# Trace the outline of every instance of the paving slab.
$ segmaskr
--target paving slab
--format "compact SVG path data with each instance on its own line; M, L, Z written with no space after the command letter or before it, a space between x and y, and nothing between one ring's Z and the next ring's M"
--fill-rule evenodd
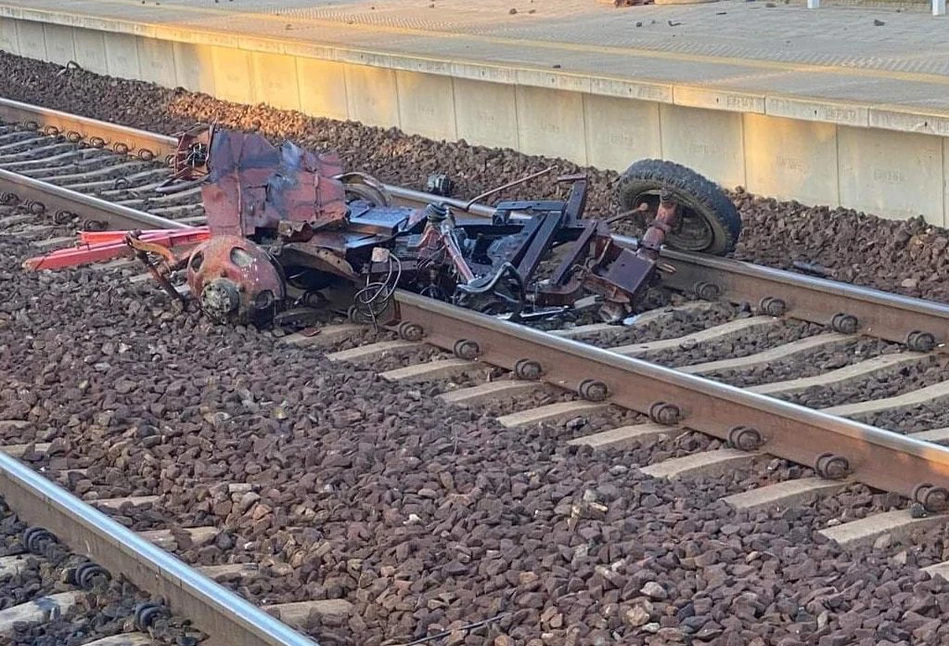
M439 0L436 6L392 0L358 0L343 4L330 0L243 0L233 3L181 0L142 4L140 0L22 0L0 3L0 16L113 31L154 38L176 33L172 40L228 46L240 42L243 48L292 55L318 46L322 59L428 72L440 69L447 75L650 100L665 100L681 105L831 121L860 126L897 119L900 112L929 111L949 117L949 46L944 21L924 11L900 11L879 7L807 9L804 2L777 3L728 1L693 5L655 5L619 9L593 0L565 0L555 3L527 3L508 0ZM75 50L48 31L22 29L19 38L57 59ZM832 101L865 104L864 110L829 108ZM247 73L266 71L265 60L247 60ZM949 135L949 120L922 128ZM110 57L109 65L130 64L132 44L128 56Z
M684 164L722 185L780 199L851 208L893 218L925 217L930 224L949 225L949 48L944 19L929 15L926 2L896 7L827 7L807 10L804 0L781 2L726 0L715 3L618 8L597 0L534 2L527 0L440 0L436 3L399 0L243 0L216 2L211 0L0 0L0 50L62 64L68 56L88 70L207 93L224 100L294 109L315 116L357 121L441 140L465 139L470 144L510 148L620 171L637 159L661 157Z

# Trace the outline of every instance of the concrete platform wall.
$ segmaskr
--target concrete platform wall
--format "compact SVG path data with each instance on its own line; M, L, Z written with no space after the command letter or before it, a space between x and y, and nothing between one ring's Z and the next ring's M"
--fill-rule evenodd
M415 69L394 69L388 61L343 62L323 59L285 47L269 52L257 42L207 37L196 43L192 35L154 37L66 25L0 18L0 49L27 57L65 64L71 60L90 71L197 91L238 103L264 103L317 116L389 127L439 140L466 139L469 143L565 158L580 164L618 170L643 157L660 157L686 164L728 187L744 186L751 192L810 204L841 205L893 218L924 216L929 223L947 226L949 197L949 124L921 122L898 113L752 96L556 75L536 71L493 69L489 75L471 66L426 61Z

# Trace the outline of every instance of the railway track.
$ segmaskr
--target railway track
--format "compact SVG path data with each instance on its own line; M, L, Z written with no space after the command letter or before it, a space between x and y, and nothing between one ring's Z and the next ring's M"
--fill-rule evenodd
M820 532L843 547L854 547L944 524L949 497L949 451L939 443L949 442L949 373L945 366L949 307L730 261L670 253L665 256L678 272L663 282L681 293L674 304L646 312L623 326L589 323L544 330L493 319L405 293L396 296L395 323L379 332L341 321L279 339L284 346L328 351L330 361L364 364L390 382L420 389L448 404L488 410L506 428L544 428L561 442L607 452L661 444L638 468L654 478L685 479L751 469L775 457L803 466L796 476L729 493L725 502L740 512L785 508L836 494L856 482L906 498L895 510L826 526ZM48 229L29 229L44 247L65 243L54 222L80 219L114 226L173 227L202 221L195 187L185 187L168 200L149 193L168 176L161 161L174 140L6 102L0 108L0 121L37 124L38 128L0 130L0 189L58 211ZM0 458L5 478L0 493L20 515L34 504L45 480L9 458ZM37 514L31 521L68 536L76 519ZM126 530L112 548L147 551L146 543ZM390 186L399 201L423 203L436 197ZM94 556L108 568L123 572L131 565L115 556ZM140 498L98 505L113 510L157 502ZM296 614L347 612L314 603ZM169 606L189 614L196 601L177 597ZM215 636L218 619L194 618L201 628ZM10 454L49 449L35 445L8 447ZM251 490L242 483L232 483L235 500ZM58 159L35 158L37 145ZM933 564L931 572L949 572L948 564ZM89 161L80 175L72 164ZM104 271L132 272L121 265ZM73 139L94 144L81 149ZM81 199L68 191L89 191ZM63 509L77 504L64 497ZM119 144L117 155L104 150ZM68 170L51 170L51 162ZM128 185L120 179L132 171Z
M173 192L153 193L170 175L164 160L175 151L175 138L0 99L1 135L11 140L0 139L0 189L25 201L100 226L135 228L181 228L204 222L198 188L180 184ZM747 301L767 313L828 325L847 333L860 332L922 350L946 348L946 306L770 268L694 254L666 251L662 256L676 271L664 277L664 284L673 289L691 292L702 298ZM465 201L441 198L402 187L386 186L396 203L424 205L437 199L457 208L464 207ZM96 168L77 174L72 164L82 162L85 154L100 160ZM494 211L486 205L475 204L469 209L473 215L489 217ZM617 236L620 242L635 243L633 239ZM43 153L29 152L38 146Z

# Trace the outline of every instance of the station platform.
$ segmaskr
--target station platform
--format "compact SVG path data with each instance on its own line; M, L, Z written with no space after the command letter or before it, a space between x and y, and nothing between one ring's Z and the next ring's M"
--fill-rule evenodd
M198 91L236 102L269 104L314 115L402 129L408 133L570 159L581 164L618 170L643 157L662 157L690 165L724 185L810 204L840 205L899 219L922 215L931 223L946 226L949 197L949 22L929 14L927 3L906 9L826 6L807 10L803 0L733 0L691 5L651 5L622 8L591 0L0 0L0 50L63 64L72 61L91 71Z

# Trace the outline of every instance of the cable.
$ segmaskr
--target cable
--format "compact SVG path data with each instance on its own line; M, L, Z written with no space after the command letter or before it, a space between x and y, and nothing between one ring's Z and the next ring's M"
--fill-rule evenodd
M378 318L390 305L402 275L402 264L399 258L390 253L388 257L388 271L385 280L372 282L367 274L367 284L354 295L354 306L356 315L370 321L374 328L378 328Z
M474 285L460 284L456 285L456 291L466 294L480 295L492 292L499 298L512 304L515 308L511 315L511 320L517 320L525 306L526 289L522 277L516 268L509 262L504 262L496 274L486 283L482 285ZM495 288L505 274L510 274L517 286L518 292L516 300L502 293L497 292ZM456 296L456 305L459 298Z

